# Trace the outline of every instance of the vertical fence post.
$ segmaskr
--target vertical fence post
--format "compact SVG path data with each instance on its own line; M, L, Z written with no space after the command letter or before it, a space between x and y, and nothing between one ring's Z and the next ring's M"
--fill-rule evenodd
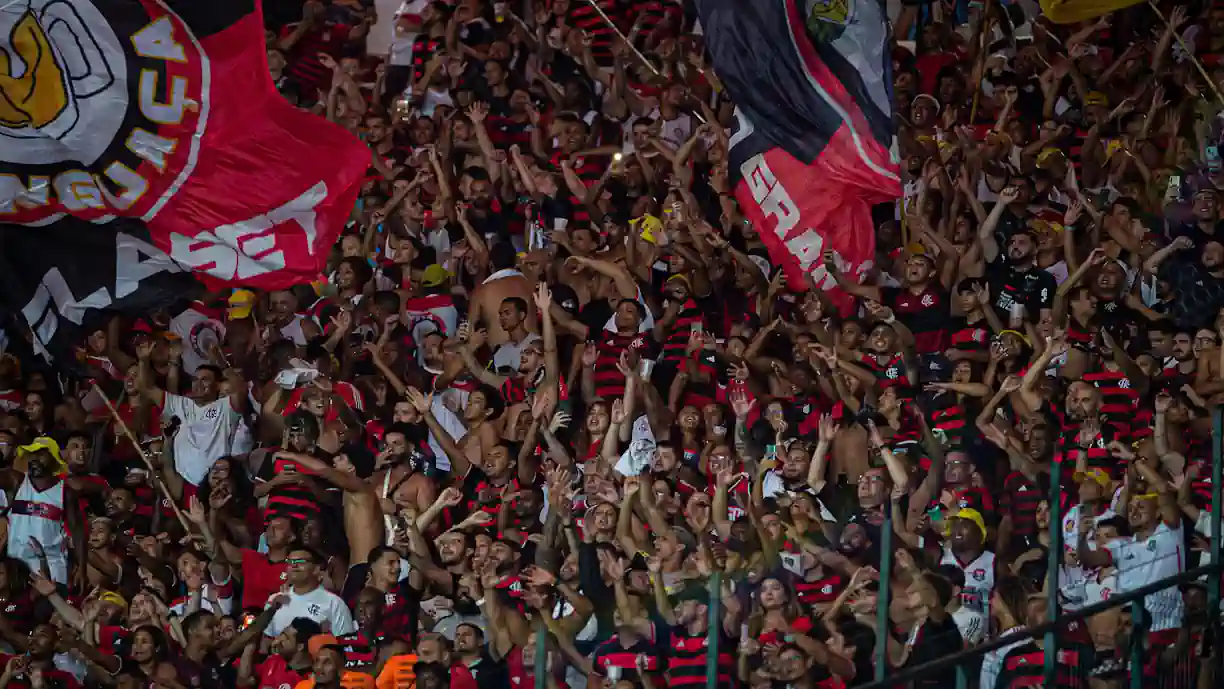
M886 677L889 667L888 642L891 624L889 615L892 560L893 527L891 509L891 501L886 497L883 509L883 520L881 525L880 552L880 574L877 615L875 681L881 681Z
M1218 567L1222 565L1221 530L1221 520L1224 507L1222 496L1224 478L1222 468L1224 461L1224 408L1217 406L1212 411L1212 444L1210 542L1211 565ZM1221 574L1208 575L1208 617L1211 625L1207 631L1214 642L1215 650L1212 655L1210 667L1212 684L1218 686L1224 678L1222 673L1224 654L1221 648L1220 606L1221 600Z
M1054 461L1051 467L1049 492L1047 498L1049 509L1049 548L1046 572L1048 596L1048 606L1047 621L1054 622L1059 616L1058 594L1059 590L1058 576L1063 558L1061 494L1062 462ZM1057 628L1052 628L1044 636L1044 686L1055 687L1056 680L1058 641Z
M536 624L536 636L534 649L535 653L533 661L534 689L547 689L546 675L549 671L547 663L548 649L548 637L549 633L543 617L546 611L541 611L541 615Z
M716 570L712 574L709 581L708 623L707 638L706 689L717 689L719 672L719 641L721 637L722 623L722 615L720 610L722 573Z
M1131 627L1129 681L1128 685L1130 689L1143 689L1143 672L1146 653L1146 641L1149 622L1143 598L1139 598L1130 603L1131 613Z

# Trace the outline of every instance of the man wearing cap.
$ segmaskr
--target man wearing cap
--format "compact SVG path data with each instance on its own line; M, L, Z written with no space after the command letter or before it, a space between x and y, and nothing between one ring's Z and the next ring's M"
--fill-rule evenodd
M85 529L81 521L77 493L63 477L66 468L60 458L58 444L46 437L21 448L27 466L24 474L13 468L0 470L0 489L15 494L10 507L7 544L7 555L23 560L34 572L42 571L59 584L68 584L68 550L70 533L74 559L78 563L85 563Z
M1100 567L1112 564L1117 568L1118 593L1131 591L1162 579L1179 575L1185 568L1185 547L1181 512L1177 504L1176 492L1154 462L1138 457L1131 464L1135 472L1153 492L1130 496L1128 501L1119 503L1119 509L1124 510L1133 535L1106 542L1103 548L1091 549L1088 539L1096 522L1088 515L1081 515L1076 543L1079 560L1086 567ZM1150 645L1173 644L1183 621L1184 605L1180 590L1171 586L1144 597L1144 606L1151 617L1148 637ZM1139 482L1131 480L1132 487Z
M989 615L989 603L996 578L996 555L985 548L987 530L983 516L979 511L971 508L963 508L949 515L948 541L944 546L940 564L954 565L964 573L965 583L961 593L962 605L969 609L984 615Z
M1086 570L1076 556L1076 545L1081 521L1092 519L1092 528L1085 537L1088 547L1095 549L1099 545L1096 539L1096 528L1099 523L1117 516L1111 508L1114 491L1113 481L1107 472L1099 468L1088 468L1082 471L1076 471L1073 477L1078 486L1078 503L1067 510L1062 526L1063 532L1064 556L1059 578L1060 592L1067 610L1076 610L1086 604L1086 583L1092 573Z

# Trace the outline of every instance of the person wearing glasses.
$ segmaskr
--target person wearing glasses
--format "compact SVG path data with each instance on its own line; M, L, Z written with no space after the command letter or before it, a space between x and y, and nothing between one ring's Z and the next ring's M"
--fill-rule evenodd
M307 618L319 623L326 632L339 636L351 634L357 630L350 611L341 597L323 587L324 559L319 553L305 548L294 548L287 559L286 595L289 600L275 615L265 634L270 637L276 637L296 618Z

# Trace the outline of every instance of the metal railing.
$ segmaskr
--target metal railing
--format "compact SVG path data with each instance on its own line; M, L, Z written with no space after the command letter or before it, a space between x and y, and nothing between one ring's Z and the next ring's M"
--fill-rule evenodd
M1200 686L1199 673L1208 672L1211 680L1201 686L1223 686L1220 602L1224 562L1221 557L1221 502L1224 426L1224 413L1217 407L1213 410L1210 531L1210 563L1123 593L1115 593L1106 600L1072 611L1061 610L1058 605L1059 577L1063 557L1061 499L1063 467L1057 462L1052 465L1048 502L1050 510L1050 542L1047 569L1048 617L1044 624L990 640L978 646L911 668L896 669L888 667L887 640L891 624L888 617L889 586L881 584L877 629L875 679L860 689L897 689L954 673L957 689L970 689L978 685L978 669L986 655L1021 641L1041 637L1044 662L1042 687L1088 687L1088 682L1060 680L1056 678L1058 650L1068 637L1069 628L1099 614L1130 606L1131 632L1126 644L1127 658L1120 658L1123 675L1111 679L1105 686L1134 689L1193 689ZM1205 579L1207 591L1207 627L1204 631L1215 647L1208 665L1197 666L1192 655L1181 659L1181 666L1165 667L1170 673L1153 680L1154 654L1162 652L1147 643L1147 614L1143 600L1149 595L1200 580ZM885 509L886 520L882 527L880 581L890 582L893 556L890 534L892 527Z

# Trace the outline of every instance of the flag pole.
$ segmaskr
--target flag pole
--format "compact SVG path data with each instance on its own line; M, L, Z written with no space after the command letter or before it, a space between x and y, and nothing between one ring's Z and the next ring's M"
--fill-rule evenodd
M585 0L591 6L601 18L615 33L626 45L639 60L647 66L656 77L662 77L661 73L636 47L620 29L615 24L598 4L596 0Z
M1176 41L1196 67L1198 71L1221 104L1224 104L1224 96L1216 85L1214 81L1191 49L1185 42L1180 33L1170 23L1153 0L1148 0L1148 4L1164 25L1169 30Z
M191 535L191 530L189 524L181 510L172 497L167 486L159 475L138 439L121 417L110 399L98 385L94 382L93 389L102 399L121 433L123 433L134 446L148 470L149 474L157 488L171 507L187 535Z

